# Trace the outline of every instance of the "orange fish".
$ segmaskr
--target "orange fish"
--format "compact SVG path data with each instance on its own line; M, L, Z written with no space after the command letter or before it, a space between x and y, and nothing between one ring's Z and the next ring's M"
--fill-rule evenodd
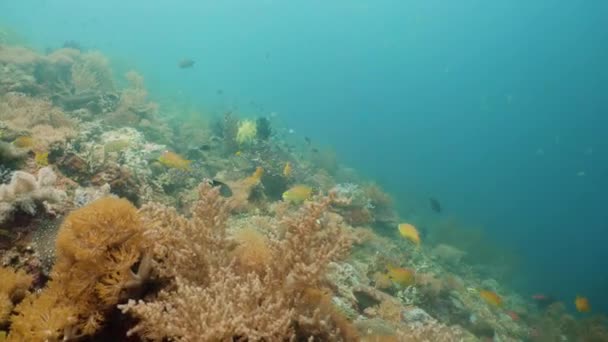
M418 230L412 225L408 223L402 223L398 225L398 229L401 235L405 238L409 240L418 246L419 246L421 241L420 238Z
M191 161L185 159L178 154L170 151L164 151L158 159L160 163L167 167L172 168L184 170L190 170L190 165Z
M260 181L262 177L264 172L263 168L258 166L253 174L245 179L244 181L247 185L252 186L257 185Z
M21 136L17 138L13 141L13 145L20 148L31 148L34 146L35 142L33 138L29 136Z
M575 304L577 311L582 312L590 312L591 310L591 308L588 299L585 297L579 296L577 295L575 300Z
M479 293L480 297L487 303L493 306L498 307L502 306L502 299L499 295L492 291L484 290L480 290Z
M388 276L393 282L402 286L408 286L414 284L414 271L410 269L401 267L395 267L391 265L387 265L388 272Z

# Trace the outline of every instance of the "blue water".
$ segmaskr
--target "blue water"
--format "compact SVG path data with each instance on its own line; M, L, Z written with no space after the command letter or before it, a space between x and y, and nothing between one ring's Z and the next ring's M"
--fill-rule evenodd
M274 112L301 136L310 136L315 143L333 146L341 160L393 191L401 211L430 216L426 200L430 196L440 199L445 209L442 215L483 226L489 235L520 255L523 260L512 283L526 293L552 293L571 304L576 293L588 296L595 309L608 311L608 211L605 198L608 187L608 24L608 2L600 0L485 1L481 0L352 1L252 1L23 0L0 2L0 22L15 28L40 49L60 46L69 39L112 56L120 71L135 67L143 73L154 97L220 112L238 105L241 114L254 116ZM179 70L175 64L184 57L195 59L195 69Z

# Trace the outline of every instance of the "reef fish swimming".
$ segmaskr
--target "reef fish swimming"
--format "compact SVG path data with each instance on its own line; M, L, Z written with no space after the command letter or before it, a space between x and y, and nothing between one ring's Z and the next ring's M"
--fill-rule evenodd
M483 291L479 291L479 294L482 299L487 303L491 305L491 306L498 307L502 306L502 298L497 294L495 292L486 290L481 290Z
M576 296L575 303L576 308L578 312L589 312L591 311L591 307L587 298L585 297L580 296Z
M208 180L209 184L213 187L219 187L219 191L221 196L224 197L230 197L234 194L233 193L229 186L226 184L220 181L214 179Z
M429 198L430 205L432 210L437 213L440 213L441 211L442 210L441 205L437 199L433 198Z
M183 59L178 63L178 67L182 69L190 68L194 66L195 62L194 60L190 59Z
M284 201L299 204L310 198L312 195L312 188L304 185L296 185L291 188L283 193L282 197Z
M420 245L420 236L418 231L415 226L412 225L408 223L402 223L398 225L398 228L400 235L409 240L418 246Z

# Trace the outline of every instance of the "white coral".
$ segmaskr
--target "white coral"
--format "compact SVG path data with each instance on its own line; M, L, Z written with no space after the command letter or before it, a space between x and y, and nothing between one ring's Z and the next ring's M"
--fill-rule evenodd
M12 178L9 184L0 185L0 223L8 220L17 209L34 216L37 207L37 203L41 203L46 206L49 203L55 203L63 201L66 196L65 192L57 189L53 187L57 178L51 167L46 167L39 170L37 177L24 171L17 171L13 173Z

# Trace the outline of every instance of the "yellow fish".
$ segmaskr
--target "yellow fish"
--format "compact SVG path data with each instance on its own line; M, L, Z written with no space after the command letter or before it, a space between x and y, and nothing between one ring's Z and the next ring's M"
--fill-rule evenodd
M502 298L494 292L492 291L484 290L480 290L479 293L480 297L487 303L493 306L498 307L502 306Z
M17 138L13 141L13 145L19 148L31 148L33 147L35 142L33 138L29 136L21 136Z
M241 151L237 151L236 153L235 151L235 156L241 156L242 152Z
M406 238L418 246L419 246L421 241L420 238L419 234L416 228L412 225L408 223L402 223L398 225L398 227L399 233L405 238Z
M166 151L157 159L160 163L167 167L172 168L184 170L190 170L191 160L185 159L178 154L170 151Z
M292 167L290 162L286 162L283 171L283 176L285 177L289 177L291 175L292 171Z
M283 193L282 197L284 201L290 202L298 204L303 202L311 197L312 193L312 188L304 185L296 185L291 188Z
M588 299L585 297L579 296L577 295L575 300L575 304L577 311L582 312L590 312L591 310L591 308Z
M260 182L262 175L263 177L264 170L263 168L258 166L253 174L244 179L244 183L249 186L253 186L258 184Z
M411 286L414 282L414 274L413 270L407 268L399 267L395 267L391 265L387 265L388 272L388 276L393 282L402 286Z

